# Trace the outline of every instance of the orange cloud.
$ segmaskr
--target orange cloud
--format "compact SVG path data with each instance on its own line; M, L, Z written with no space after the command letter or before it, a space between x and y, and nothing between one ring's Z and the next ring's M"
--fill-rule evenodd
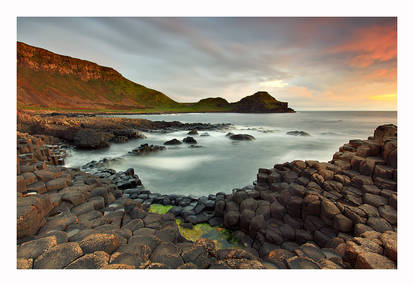
M397 77L397 68L395 67L394 67L387 69L388 68L383 68L377 69L371 72L366 74L364 77L364 79L369 80L387 80L396 81Z
M358 30L353 38L349 41L339 46L334 47L329 51L336 53L345 53L349 52L354 54L349 61L349 65L357 67L367 67L376 62L384 62L396 58L397 54L397 29L396 25L391 25L387 26L383 25L377 25Z
M369 98L370 100L381 101L391 101L393 102L397 100L397 94L381 94L383 95L378 95L370 96Z

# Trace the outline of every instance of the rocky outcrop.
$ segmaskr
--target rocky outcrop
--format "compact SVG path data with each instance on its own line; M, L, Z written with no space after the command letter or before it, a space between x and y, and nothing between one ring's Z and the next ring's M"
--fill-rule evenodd
M246 141L250 141L255 140L254 136L246 134L234 134L230 133L226 135L232 140L237 140L242 141L240 140Z
M352 140L340 148L329 163L313 161L294 161L289 163L277 164L271 169L259 169L254 189L234 189L232 194L217 196L215 206L215 216L224 218L224 226L243 232L242 239L259 252L261 258L268 260L276 266L294 268L338 267L343 268L396 268L397 219L397 128L393 125L385 125L377 128L374 135L366 140ZM283 262L279 259L275 262L270 250L275 246L285 248ZM306 242L312 243L312 253L307 253L298 246ZM302 260L302 254L296 254L299 248L311 261Z
M147 144L143 144L129 152L130 154L137 155L144 155L149 153L158 152L166 149L166 147L157 145L150 145L146 143Z
M19 131L35 135L39 134L51 136L59 138L68 142L79 148L94 149L108 147L111 142L122 143L134 139L141 139L145 138L141 131L156 131L171 132L181 130L188 130L196 128L202 130L214 130L227 129L231 124L214 124L188 123L157 121L152 121L141 119L132 119L76 115L46 114L48 115L34 115L23 112L18 112L17 125L18 132Z
M18 183L25 186L40 182L46 184L46 191L41 193L29 192L22 187L17 192L17 269L127 269L140 268L144 269L175 268L200 268L259 269L264 267L260 259L243 249L218 249L213 241L206 239L200 239L196 242L188 241L182 237L176 223L174 215L170 213L163 215L150 213L146 210L149 203L140 203L137 196L147 193L147 198L151 198L132 168L120 173L103 167L105 161L92 163L85 167L90 173L75 169L66 168L54 164L53 153L42 153L46 148L45 142L51 142L52 138L44 137L34 137L27 134L18 133ZM28 155L29 151L36 152L40 150L42 156ZM210 212L215 202L209 203ZM50 149L60 149L55 145Z
M310 136L310 134L304 131L299 131L295 130L297 131L290 131L286 133L287 135L298 136Z
M23 190L17 192L18 214L17 268L26 268L235 268L245 269L250 268L328 269L349 268L397 268L397 169L392 166L397 165L397 128L391 124L377 128L374 135L366 140L351 140L339 149L330 162L296 161L276 165L270 169L259 169L255 185L233 190L231 194L219 193L205 197L157 194L145 189L132 168L122 173L104 167L104 162L92 163L82 169L69 169L53 164L53 159L45 154L40 159L33 156L18 156L18 184ZM217 249L213 241L203 239L193 242L183 239L177 226L175 218L180 218L188 225L206 222L213 226L224 226L233 230L233 236L244 245L245 249ZM24 134L18 134L18 149L23 152L45 148L44 142L52 140L46 137L39 138ZM147 212L147 208L154 203L173 206L167 214L161 215ZM45 183L44 188L36 186L41 192L28 192L24 186Z
M183 141L184 143L189 144L197 144L197 142L193 137L189 136L183 139Z
M245 113L284 113L288 112L290 113L295 111L288 107L288 102L281 102L272 97L268 92L263 91L259 91L252 95L243 98L239 101L231 104L232 109L234 112Z
M174 138L174 139L168 141L163 144L165 145L179 145L183 143L177 139Z

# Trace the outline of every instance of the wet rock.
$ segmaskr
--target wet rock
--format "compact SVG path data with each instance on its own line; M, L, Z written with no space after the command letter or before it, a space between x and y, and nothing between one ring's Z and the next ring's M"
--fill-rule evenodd
M154 145L150 145L146 143L147 144L142 144L138 147L130 151L129 153L136 155L142 155L154 152L158 152L167 149L163 146Z
M294 131L290 131L286 133L287 135L298 136L310 136L310 134L306 132L302 131L297 131L298 130Z
M197 144L197 141L192 137L187 137L183 139L183 142L187 144Z
M199 134L197 130L198 129L194 129L190 131L186 134L191 135L198 135Z
M236 140L251 141L256 139L252 136L252 135L244 134L233 134L228 137L232 140Z

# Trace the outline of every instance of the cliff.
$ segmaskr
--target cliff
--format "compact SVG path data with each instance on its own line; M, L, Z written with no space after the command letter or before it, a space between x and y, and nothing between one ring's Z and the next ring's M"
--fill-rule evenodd
M66 56L59 55L46 50L18 42L17 47L17 97L18 107L23 108L74 109L94 110L99 109L117 109L124 110L156 107L161 106L169 107L179 104L160 92L135 83L125 78L114 69L91 62Z

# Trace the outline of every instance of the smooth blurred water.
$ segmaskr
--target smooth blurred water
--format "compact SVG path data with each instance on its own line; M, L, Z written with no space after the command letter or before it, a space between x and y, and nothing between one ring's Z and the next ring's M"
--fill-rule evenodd
M193 136L203 148L190 148L185 144L177 146L168 146L166 151L142 156L130 156L126 155L129 151L143 143L162 145L165 141L175 138L181 140L188 135L186 130L167 134L145 133L147 139L131 141L125 144L112 144L110 148L90 151L73 150L71 156L66 159L66 165L70 167L78 167L92 160L99 160L105 157L124 157L120 161L109 166L116 170L124 170L133 167L148 190L165 194L187 194L202 195L219 192L229 192L234 188L241 187L251 184L255 178L259 167L270 168L275 164L297 159L304 160L309 159L323 161L329 161L338 148L349 140L358 138L365 139L373 134L376 127L382 124L390 123L397 124L397 112L303 112L279 114L200 113L157 115L119 115L115 117L143 118L154 120L213 123L231 123L235 126L230 132L237 133L246 133L254 136L256 140L252 141L233 141L224 135L229 131L208 131L209 137ZM296 137L285 134L291 130L307 131L311 136L307 137Z

